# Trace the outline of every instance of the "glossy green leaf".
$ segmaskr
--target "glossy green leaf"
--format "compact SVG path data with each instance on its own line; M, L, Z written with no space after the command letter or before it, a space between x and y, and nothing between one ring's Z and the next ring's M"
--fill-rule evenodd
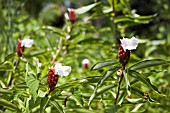
M124 70L123 73L125 79L126 89L128 96L132 95L131 94L130 89L130 83L128 79L128 75Z
M82 14L87 12L93 8L97 5L101 4L99 3L101 2L96 2L98 3L90 4L91 5L81 7L75 10L76 14Z
M117 71L122 67L115 67L113 68L108 70L101 78L98 83L97 87L103 85L104 82Z
M164 60L158 59L154 59L150 60L146 60L141 62L139 62L133 65L128 69L132 70L136 70L150 67L160 65L167 64L168 62Z
M10 109L14 109L17 110L18 108L16 107L18 106L12 103L7 100L0 98L0 105L2 105Z
M58 113L65 113L65 112L62 107L61 107L57 101L50 101L50 102L56 109L57 111L58 109Z
M95 70L100 69L107 66L113 65L118 63L118 61L114 60L109 60L107 61L99 62L92 67L91 70Z
M127 98L127 100L131 103L142 103L143 102L143 98L134 98L136 99Z
M146 94L142 91L141 90L141 89L135 87L131 87L131 92L132 90L133 94L135 94L143 98L144 98L144 94ZM154 101L149 95L148 93L148 97L147 95L149 101L151 102L155 102Z
M156 86L151 83L150 79L143 76L139 73L135 71L130 71L129 74L137 79L151 88L156 91L156 92L161 94L161 93Z
M119 109L121 106L119 105L114 105L109 109L108 113L117 113Z
M38 96L37 91L39 87L39 80L37 80L37 78L32 74L31 74L27 76L26 83L29 88L29 90L33 97L34 101L36 100L37 96Z
M136 104L134 108L133 108L131 112L141 112L141 113L145 112L145 111L147 108L147 106L144 106L144 103L138 103L140 104Z
M16 56L16 53L12 53L10 54L5 57L5 61L6 61Z
M6 61L1 65L0 66L0 71L13 71L14 70L14 66L12 62L8 61Z
M84 103L83 100L81 93L81 91L79 89L78 91L74 91L74 92L71 97L75 100L76 104L81 106L82 107Z
M0 92L0 93L5 94L12 94L14 92L12 90L2 89L1 87Z
M90 105L93 99L97 96L111 89L112 88L118 86L114 84L110 84L110 85L105 86L101 88L100 88L92 94L89 100L88 105Z
M49 101L49 98L47 97L43 97L42 99L41 97L40 109L40 113L45 113L45 108Z

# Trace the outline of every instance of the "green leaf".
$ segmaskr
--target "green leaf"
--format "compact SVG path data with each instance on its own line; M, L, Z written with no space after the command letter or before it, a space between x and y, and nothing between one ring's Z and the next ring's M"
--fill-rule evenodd
M43 97L42 99L41 97L40 109L40 113L45 113L45 108L49 101L49 98L45 97Z
M88 105L90 105L93 99L97 96L111 89L112 88L118 86L114 84L110 84L110 85L105 86L101 88L96 91L94 91L94 92L91 96L89 100Z
M39 87L39 80L37 80L37 78L32 74L31 74L27 76L26 83L29 89L29 90L33 97L34 101L36 101L37 95L38 97L37 91Z
M87 12L93 8L97 5L101 4L99 3L101 2L96 2L98 3L91 4L87 6L84 6L75 10L76 14L82 14Z
M127 98L127 100L131 103L142 103L143 102L143 98L134 98L136 99Z
M120 105L114 105L109 109L108 113L117 113L120 107Z
M140 97L144 98L144 94L146 94L138 88L134 87L131 87L131 92L132 90L133 94L139 95ZM151 102L155 102L154 101L149 95L147 96L149 101Z
M62 31L62 30L55 27L47 26L43 26L42 29L45 30L51 31L51 32L56 34L58 36L63 39L65 39L65 32Z
M16 53L11 53L13 54L10 54L5 57L5 61L6 61L16 56Z
M13 71L14 70L14 66L12 62L8 61L6 61L1 65L0 66L0 71Z
M1 98L0 101L0 105L6 106L7 108L12 109L17 109L15 110L19 109L16 107L18 106L6 100Z
M128 79L128 75L124 70L123 73L125 80L126 86L126 90L129 97L131 95L130 88L130 84Z
M153 59L151 60L147 60L139 62L133 65L128 69L132 70L136 70L144 68L146 68L159 65L167 64L169 62L164 60L158 59Z
M71 97L75 100L76 104L81 106L82 107L84 103L83 100L81 93L81 91L79 90L76 91L75 90Z
M95 70L100 69L107 66L113 65L118 63L118 61L114 60L106 60L108 61L99 62L92 67L91 70Z
M97 88L100 84L100 87L104 82L106 80L114 73L120 69L122 67L115 67L113 68L108 70L101 78L98 83Z
M86 108L76 108L72 109L71 113L98 113L98 110L93 110L95 109L91 110L90 110ZM101 110L100 108L100 112L103 113L104 111L105 110Z
M12 90L2 89L1 87L0 92L0 93L5 94L12 94L14 92Z
M140 104L136 104L134 108L133 108L131 112L141 112L141 113L145 112L145 111L147 108L147 106L144 106L144 103L138 103Z
M64 111L57 101L50 101L50 102L56 109L56 111L57 109L59 113L66 113Z
M135 71L129 71L129 74L132 76L145 84L150 87L158 93L162 94L158 89L156 86L151 83L150 79L143 76L139 73Z
M126 7L127 9L127 11L129 15L131 15L131 11L130 7L129 2L126 1L128 0L120 0L120 3L124 5L124 11Z

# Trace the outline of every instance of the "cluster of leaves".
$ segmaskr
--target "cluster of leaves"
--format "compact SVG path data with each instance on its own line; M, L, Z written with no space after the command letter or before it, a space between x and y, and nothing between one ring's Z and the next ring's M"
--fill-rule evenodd
M77 113L87 113L108 112L113 113L118 111L121 112L141 112L145 111L152 112L158 109L157 112L169 112L169 100L170 94L168 88L168 76L170 72L164 69L170 69L168 60L164 60L168 57L164 56L159 59L154 59L157 57L151 55L152 51L157 49L157 45L142 53L136 52L139 55L146 56L140 59L136 54L131 54L131 58L125 70L123 70L123 81L120 88L120 94L116 104L114 104L118 90L120 77L115 73L122 68L117 58L118 51L116 45L118 36L126 36L130 37L134 35L133 31L128 32L127 29L135 25L143 24L147 24L155 18L155 14L147 16L142 16L135 13L130 7L128 0L108 0L108 2L95 2L89 5L80 7L76 9L77 19L71 32L70 39L65 40L66 37L71 28L71 24L66 17L62 27L52 26L55 17L59 22L58 18L63 16L67 17L67 13L60 12L59 6L53 4L63 1L53 1L51 4L44 0L45 7L41 10L37 7L30 8L30 4L29 0L24 2L19 0L14 1L10 0L6 1L0 0L0 23L1 29L0 40L1 44L0 67L0 111L8 113L11 112L42 112ZM51 94L47 96L49 89L47 83L47 77L48 69L54 65L50 63L60 49L60 51L56 59L57 62L62 62L63 65L68 65L72 67L72 73L67 77L60 77L55 89ZM22 59L18 58L15 50L18 38L24 39L23 38L28 37L34 40L34 46L25 50ZM91 64L96 64L91 69L92 71L84 69L80 62L85 58L88 58L91 62ZM145 40L141 40L144 46L147 41L151 45L156 42ZM37 4L44 3L41 1L33 1ZM141 45L139 45L139 50L143 51ZM41 62L42 66L38 66Z

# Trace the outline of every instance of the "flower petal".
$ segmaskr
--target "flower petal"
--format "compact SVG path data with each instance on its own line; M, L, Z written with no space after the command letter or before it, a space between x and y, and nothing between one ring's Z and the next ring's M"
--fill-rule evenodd
M22 42L21 46L28 47L29 48L33 45L34 41L35 40L29 39L23 39Z
M68 76L71 71L71 67L69 66L62 66L62 64L61 63L57 63L54 68L55 68L55 73L61 76Z
M130 39L126 38L120 39L122 46L124 50L124 51L129 50L137 49L135 48L138 46L138 42L139 42L137 38L133 37Z
M71 67L69 66L63 66L57 71L58 73L58 75L63 76L68 76L71 71Z
M82 62L83 66L84 64L88 64L89 66L90 62L89 59L83 59Z
M63 66L62 65L61 63L57 63L54 68L55 68L56 72L58 71L56 70L61 70L59 69Z

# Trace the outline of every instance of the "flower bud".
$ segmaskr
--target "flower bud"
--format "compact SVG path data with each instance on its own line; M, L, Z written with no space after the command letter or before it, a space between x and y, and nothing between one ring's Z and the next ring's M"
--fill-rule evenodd
M83 59L82 64L85 69L89 69L90 62L89 59Z
M27 38L22 40L18 39L18 43L16 47L16 51L19 57L22 57L22 52L23 54L24 50L25 47L30 48L32 46L34 41L31 39L27 39Z
M124 69L126 67L124 66L128 63L130 56L130 50L126 50L126 53L124 50L121 44L119 51L118 57Z
M50 89L49 93L51 93L54 89L58 81L58 77L61 76L68 76L71 71L71 67L69 66L62 66L62 64L61 63L57 63L54 67L55 68L51 68L48 72L48 79L47 77L48 81L48 85Z
M18 43L16 47L16 51L19 57L22 57L22 52L24 52L24 46L22 46L22 42L19 38L18 40Z
M119 69L117 72L117 75L120 77L122 77L122 70Z
M76 17L75 10L71 8L68 9L69 13L69 20L70 20L73 25L76 20Z
M121 44L120 47L118 57L120 61L122 64L123 68L125 68L125 66L128 62L130 57L130 51L136 49L138 45L139 42L137 38L133 37L130 39L126 38L120 39Z
M58 81L58 76L59 75L55 74L55 69L53 68L49 70L48 73L48 85L50 89L49 93L53 91L55 86L56 86L56 85Z

